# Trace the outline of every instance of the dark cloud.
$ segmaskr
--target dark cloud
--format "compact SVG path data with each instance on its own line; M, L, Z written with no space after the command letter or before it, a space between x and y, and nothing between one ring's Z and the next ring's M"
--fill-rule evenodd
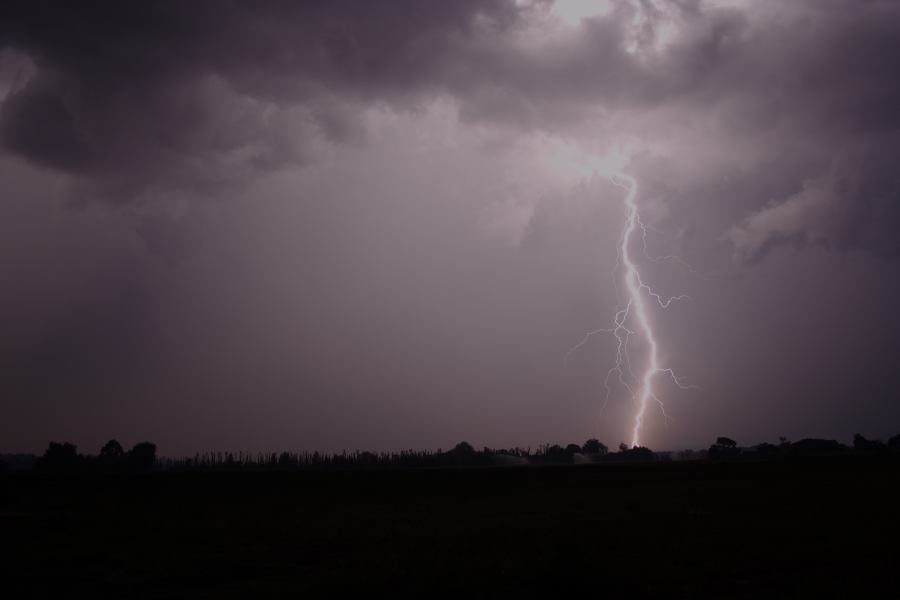
M486 36L505 26L512 16L508 3L475 1L449 2L397 2L387 5L352 2L180 2L128 3L98 1L78 5L66 2L11 2L0 9L0 40L26 54L37 64L37 73L5 99L0 117L0 134L5 148L39 165L65 170L99 184L107 196L129 198L149 187L189 189L249 179L257 171L303 161L314 139L343 140L356 136L355 113L360 103L395 99L441 81L440 61L457 53L471 38Z
M768 178L770 157L800 154L807 165L785 176L805 190L800 197L753 198L732 207L733 228L726 237L736 244L736 256L752 259L780 240L821 242L836 248L864 247L889 256L898 251L884 228L896 221L896 182L877 164L898 153L896 130L900 124L900 38L896 34L900 10L894 2L837 0L719 6L696 1L617 3L608 14L584 20L577 29L561 32L550 16L551 2L472 1L458 2L190 2L123 3L13 2L4 4L0 40L31 57L37 66L35 75L5 100L0 115L0 136L6 149L38 164L74 173L95 186L86 192L125 200L158 189L202 190L211 186L247 182L265 170L306 162L318 153L315 144L358 139L365 130L360 111L376 102L406 110L439 93L455 97L464 121L505 125L520 132L541 130L576 136L586 122L612 124L606 135L638 134L651 147L658 138L682 134L685 122L694 123L690 143L714 146L727 153L735 138L753 150L741 167ZM669 117L647 129L648 113L665 110Z

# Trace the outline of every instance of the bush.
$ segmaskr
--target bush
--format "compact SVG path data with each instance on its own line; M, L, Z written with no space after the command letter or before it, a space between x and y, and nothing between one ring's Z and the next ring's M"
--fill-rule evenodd
M75 470L78 466L79 462L79 458L76 446L67 442L62 443L50 442L49 446L42 457L37 460L36 467L41 470L52 472L67 472Z
M602 455L608 453L608 448L598 440L593 438L586 441L582 446L582 451L586 454L600 454Z

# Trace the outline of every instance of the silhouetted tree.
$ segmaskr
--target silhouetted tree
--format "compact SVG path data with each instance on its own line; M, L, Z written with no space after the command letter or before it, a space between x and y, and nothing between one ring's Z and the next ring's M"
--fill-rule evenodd
M900 433L890 438L888 442L888 447L894 450L900 450Z
M441 460L446 464L453 464L457 465L474 464L479 461L479 455L472 445L465 441L461 441L451 450L445 453L445 458Z
M565 449L565 452L570 458L576 454L581 452L581 447L576 444L568 444Z
M732 458L739 455L740 451L737 447L737 442L727 437L719 436L716 440L715 444L711 445L708 451L708 457L712 460L717 460L725 458Z
M882 442L875 440L869 440L857 432L853 439L853 444L854 450L861 451L876 451L883 450L885 447Z
M614 454L610 454L606 456L605 460L610 460L614 462L651 462L656 460L656 456L653 451L646 447L638 446L629 448L624 443L620 445L620 451Z
M101 448L99 457L104 464L115 464L121 462L125 453L121 444L116 439L111 439Z
M126 462L129 469L136 471L146 471L151 469L154 465L156 461L156 448L155 444L148 442L142 442L135 445L126 455Z
M593 438L586 441L582 446L582 451L587 454L598 454L603 455L608 452L608 448L598 440Z
M544 459L549 462L569 462L571 459L571 455L567 454L566 449L556 444L546 447L544 453Z
M50 442L49 446L42 457L38 460L36 465L39 469L54 472L62 472L74 470L78 465L78 458L76 445L66 442L61 444L56 442Z
M475 453L475 451L472 445L465 441L462 441L455 446L452 451L453 452L460 455L471 455Z

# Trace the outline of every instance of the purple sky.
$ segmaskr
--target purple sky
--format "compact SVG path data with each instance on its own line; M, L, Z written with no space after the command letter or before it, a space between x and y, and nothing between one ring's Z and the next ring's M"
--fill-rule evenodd
M900 3L875 0L483 1L479 0L96 2L11 1L0 8L0 452L41 451L49 440L68 440L93 453L111 436L128 445L149 438L167 455L209 450L448 448L464 438L476 446L523 446L599 438L610 447L629 440L635 405L617 388L602 415L604 377L615 358L615 339L598 335L563 364L566 353L589 330L609 326L617 301L613 268L624 215L622 191L602 176L615 165L635 177L651 255L678 255L691 265L640 258L642 272L666 295L689 294L691 299L651 313L663 360L700 389L658 385L671 420L650 409L641 440L657 449L707 446L720 434L746 444L786 437L882 437L900 431L898 292L900 281Z

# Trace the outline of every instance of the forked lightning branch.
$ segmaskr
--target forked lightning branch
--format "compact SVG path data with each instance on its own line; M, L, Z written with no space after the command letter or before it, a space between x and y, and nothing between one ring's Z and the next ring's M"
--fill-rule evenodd
M696 387L692 385L685 385L672 369L661 365L659 357L659 345L648 309L655 307L662 309L668 308L672 302L688 298L684 295L665 298L653 290L643 279L630 250L637 231L641 231L642 246L646 255L646 227L640 218L636 200L638 189L637 180L620 172L608 177L611 182L625 191L624 202L626 215L617 252L616 277L622 277L626 294L625 304L617 307L610 327L598 329L586 333L581 342L569 350L568 356L586 344L590 338L599 333L610 333L616 341L616 359L604 378L606 394L603 406L604 410L613 392L613 387L617 384L629 394L635 405L631 445L640 446L641 432L650 402L656 403L666 420L665 405L654 387L658 375L665 375L677 386L684 389ZM643 352L640 357L632 358L634 344L629 343L635 336L641 339ZM636 358L638 366L633 368Z

